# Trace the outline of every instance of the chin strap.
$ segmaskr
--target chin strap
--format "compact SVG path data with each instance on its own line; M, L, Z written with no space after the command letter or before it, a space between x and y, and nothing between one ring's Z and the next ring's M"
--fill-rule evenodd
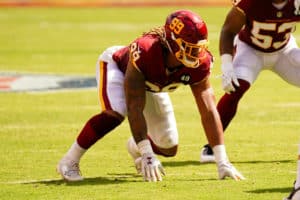
M166 38L166 33L164 29L163 34L163 40L166 45L167 46L169 51L173 54L174 54L174 53L167 39ZM173 36L173 33L172 34Z

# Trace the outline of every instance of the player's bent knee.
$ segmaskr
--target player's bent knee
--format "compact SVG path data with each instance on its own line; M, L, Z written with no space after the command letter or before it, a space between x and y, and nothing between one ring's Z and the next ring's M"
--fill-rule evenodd
M156 154L161 155L167 157L172 157L176 155L177 154L178 146L178 142L177 137L175 137L172 135L165 135L159 139L159 144L154 143L150 137L149 140L150 140L152 147L153 150Z
M300 49L296 48L292 49L289 53L289 59L292 64L298 66L300 65Z
M179 145L175 145L175 146L168 148L163 148L156 146L154 147L152 146L154 153L155 153L162 156L167 157L173 157L177 154L178 146Z
M176 145L172 147L167 149L161 149L161 151L163 155L163 156L168 157L173 157L177 154L178 146L179 145Z
M125 117L123 115L116 111L112 110L106 110L102 112L104 113L119 120L121 123L123 121Z
M177 137L174 137L178 135L176 134L165 134L167 135L163 135L160 139L160 145L164 148L171 148L178 145L178 141Z

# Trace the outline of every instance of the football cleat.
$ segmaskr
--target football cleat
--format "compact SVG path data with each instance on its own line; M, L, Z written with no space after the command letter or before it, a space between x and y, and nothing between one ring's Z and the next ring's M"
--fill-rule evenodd
M132 136L127 142L127 148L128 152L131 156L134 161L135 167L137 171L138 174L142 173L141 172L141 159L142 159L140 154L137 150L137 147L133 138Z
M299 187L295 189L293 186L293 189L289 196L288 197L283 199L284 200L300 200L300 188Z
M81 177L81 172L79 167L79 163L67 158L62 158L60 162L58 163L57 167L57 171L62 177L64 179L67 181L73 182L78 181L82 181L83 179L82 175Z
M212 148L207 144L201 149L200 156L200 162L203 163L211 163L215 162L215 156L214 156Z

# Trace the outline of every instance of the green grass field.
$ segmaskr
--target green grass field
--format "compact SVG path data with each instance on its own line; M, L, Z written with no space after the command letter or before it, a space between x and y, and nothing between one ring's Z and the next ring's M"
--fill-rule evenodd
M241 102L238 114L226 133L226 143L228 155L237 168L244 174L247 180L238 182L228 179L221 181L217 179L216 164L199 164L199 151L206 141L189 87L183 87L171 94L177 119L180 136L180 143L178 155L172 158L159 157L166 170L167 175L161 183L146 183L136 174L132 161L125 148L127 139L130 135L127 121L91 148L82 159L81 170L86 179L79 183L65 183L55 171L56 164L71 145L87 119L99 111L96 89L69 91L30 93L0 93L0 144L0 200L96 200L155 199L172 200L176 199L221 200L272 200L281 199L289 193L296 174L296 162L299 138L300 116L299 89L286 83L270 72L263 72L257 81ZM125 45L149 28L163 24L166 16L177 7L151 7L149 8L0 8L0 72L12 72L94 76L95 63L100 52L109 46L121 44ZM189 8L199 13L206 21L209 29L210 49L215 56L215 65L211 79L218 99L222 94L218 53L218 38L227 8L194 7ZM300 33L295 32L296 39L300 39Z

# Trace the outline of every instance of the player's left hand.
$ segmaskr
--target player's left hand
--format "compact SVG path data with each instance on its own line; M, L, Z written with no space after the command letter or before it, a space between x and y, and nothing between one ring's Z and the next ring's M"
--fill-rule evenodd
M162 176L166 174L165 173L163 167L160 162L153 153L146 153L142 155L141 166L141 172L144 177L144 180L147 181L151 182L162 181Z
M219 175L219 179L225 179L226 177L230 177L237 181L242 180L246 179L245 178L229 161L227 161L225 162L217 163L218 171Z
M226 63L222 63L221 68L223 73L222 76L222 87L224 91L228 94L229 94L236 91L235 87L239 87L239 83L233 67L232 62L228 62Z

